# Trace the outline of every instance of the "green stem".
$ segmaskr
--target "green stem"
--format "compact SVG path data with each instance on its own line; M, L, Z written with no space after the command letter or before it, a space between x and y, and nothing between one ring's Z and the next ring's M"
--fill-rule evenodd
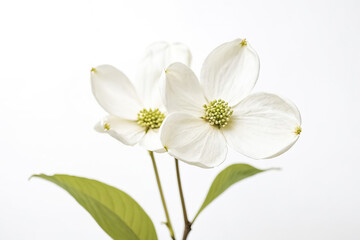
M152 160L153 165L157 183L161 198L165 213L167 221L166 223L165 223L168 228L170 232L170 235L173 240L175 240L175 237L174 232L172 226L167 208L167 207L164 196L160 180L158 171L153 152L151 151L149 151L150 156Z
M183 193L181 181L179 168L179 164L177 159L175 158L176 171L177 175L178 186L181 200L182 207L184 219L184 223L185 227L184 226L183 240L187 240L186 239L188 235L191 230L191 226L192 224L188 219L185 202Z

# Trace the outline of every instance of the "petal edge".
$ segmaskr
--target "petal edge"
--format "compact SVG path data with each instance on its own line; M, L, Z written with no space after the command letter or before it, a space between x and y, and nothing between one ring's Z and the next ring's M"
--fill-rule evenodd
M227 141L230 146L239 152L251 158L258 159L264 159L276 157L291 148L300 136L295 132L297 127L300 127L301 123L300 114L294 104L287 101L274 94L264 93L256 93L249 96L241 101L234 109L234 114L227 127L222 130Z
M174 157L187 163L204 168L211 168L219 165L226 159L227 151L227 146L225 138L219 130L209 125L208 123L201 119L185 113L171 113L165 120L160 129L160 138L162 143L166 148L169 154Z
M117 116L124 119L135 120L137 119L137 114L142 108L142 103L138 96L136 91L134 87L128 78L120 71L114 67L110 65L101 65L91 70L91 78L92 90L95 97L98 102L109 114Z
M202 67L200 79L207 98L210 101L217 99L221 99L227 101L231 105L236 105L251 92L257 81L260 69L260 61L258 55L246 40L244 45L244 39L235 39L234 41L228 42L221 45L214 49L207 57L204 62Z

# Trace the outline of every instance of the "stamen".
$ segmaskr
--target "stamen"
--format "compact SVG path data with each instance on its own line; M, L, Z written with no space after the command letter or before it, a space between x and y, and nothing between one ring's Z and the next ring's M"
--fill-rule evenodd
M208 121L210 125L218 127L219 129L226 126L230 120L231 116L233 113L233 111L229 105L228 107L228 103L223 100L219 99L211 102L207 105L205 104L203 105L205 113L204 117L201 117L205 120Z
M158 108L154 110L151 109L151 108L148 110L144 108L144 109L139 112L138 115L138 119L137 123L141 126L146 128L146 132L150 129L155 129L160 128L160 127L162 123L165 118L165 116Z

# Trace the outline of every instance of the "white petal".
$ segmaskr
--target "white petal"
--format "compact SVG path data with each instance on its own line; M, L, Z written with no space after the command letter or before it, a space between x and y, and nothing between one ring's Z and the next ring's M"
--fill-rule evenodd
M241 101L238 105L234 107L234 113L230 120L229 124L222 131L229 145L236 150L245 155L252 158L257 159L271 158L279 155L287 151L297 140L300 135L296 133L296 129L300 127L301 123L300 114L298 110L293 103L283 99L276 95L267 93L257 93L249 96Z
M162 153L166 151L161 143L160 138L159 129L150 129L144 136L141 140L140 139L139 145L149 151L153 151L155 152Z
M185 113L172 113L165 119L160 129L160 138L162 143L167 149L169 154L182 161L205 168L215 167L222 163L226 159L227 151L227 145L224 137L218 129L210 125L205 121L201 119Z
M136 86L143 101L146 107L149 108L159 107L161 104L161 98L159 94L159 85L158 87L159 80L164 69L169 65L174 62L181 62L190 67L191 59L191 54L189 48L183 44L179 43L156 42L148 47L138 69L136 76Z
M201 87L197 78L190 68L185 65L181 63L174 63L169 66L166 71L161 81L161 94L166 108L169 113L174 112L186 112L193 115L197 117L203 116L203 105L208 103L202 91Z
M102 65L97 67L91 71L91 76L92 90L94 95L98 102L106 111L112 115L115 115L121 118L132 120L137 120L137 113L143 108L140 100L134 87L126 76L120 71L114 67L109 65Z
M94 127L94 130L100 133L106 133L107 131L105 127L105 123L104 120L100 120L102 121L97 122Z
M219 98L226 101L231 105L235 105L238 103L251 92L258 78L260 65L260 62L257 54L248 43L246 45L242 44L243 39L236 39L236 40L222 44L210 53L203 64L201 74L200 80L208 100L211 101Z
M143 137L145 134L145 128L138 125L136 121L122 119L114 116L107 116L103 121L103 127L106 123L108 129L104 128L107 133L124 144L132 146L139 142Z

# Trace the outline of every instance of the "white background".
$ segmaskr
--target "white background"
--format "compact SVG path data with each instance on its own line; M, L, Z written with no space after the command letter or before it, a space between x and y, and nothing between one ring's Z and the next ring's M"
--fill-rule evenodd
M0 3L0 193L0 239L110 239L87 213L64 191L52 184L38 179L27 180L34 173L65 173L97 179L126 191L140 203L154 222L160 239L169 239L166 227L160 223L165 220L150 160L146 151L137 147L126 147L110 137L93 132L93 124L105 114L92 96L89 79L90 68L105 63L114 65L131 77L135 75L136 66L145 48L151 43L158 40L185 42L193 52L193 70L199 73L202 62L208 53L219 44L240 37L246 37L260 56L261 72L255 91L273 92L292 99L301 110L303 121L303 131L299 140L291 150L276 159L255 161L230 150L226 162L216 169L207 170L180 163L188 212L191 218L200 206L211 182L219 171L231 164L243 162L252 164L258 168L281 167L282 171L264 173L236 184L209 206L199 217L188 239L294 240L313 239L360 239L360 156L359 149L360 117L359 112L360 4L357 0L337 1L316 1L312 0L294 1L279 0L217 1L164 0L134 1L2 1ZM167 201L178 240L183 230L182 215L176 182L174 162L168 155L156 155Z

